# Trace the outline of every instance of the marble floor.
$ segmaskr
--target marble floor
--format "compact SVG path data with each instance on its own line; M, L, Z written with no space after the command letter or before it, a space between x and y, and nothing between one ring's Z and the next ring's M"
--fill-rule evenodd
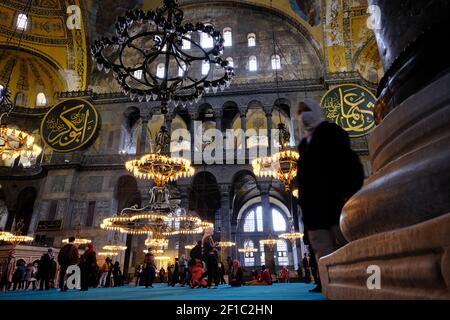
M216 289L192 289L185 287L168 287L167 285L155 284L154 288L134 287L129 286L114 288L107 288L91 289L87 292L83 292L76 290L69 291L62 293L54 289L46 292L36 291L30 291L10 292L0 293L0 300L201 300L304 300L324 300L323 295L315 293L307 292L314 287L314 284L309 285L302 283L293 283L291 284L275 284L271 286L246 286L239 288L234 288L227 286L221 286Z

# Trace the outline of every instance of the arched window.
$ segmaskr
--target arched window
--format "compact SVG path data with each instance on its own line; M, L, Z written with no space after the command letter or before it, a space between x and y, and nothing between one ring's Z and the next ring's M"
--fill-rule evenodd
M134 71L133 75L136 79L141 80L142 78L142 70L137 70L135 71Z
M187 50L191 49L191 41L187 40L192 38L190 34L187 34L183 36L186 38L189 38L187 39L183 39L182 42L182 48L183 50Z
M271 60L272 64L272 69L275 70L280 70L281 68L281 60L279 55L273 55Z
M41 92L37 94L36 102L36 106L41 107L46 106L47 102L46 97L44 93Z
M4 88L4 86L0 84L0 102L2 97L2 96Z
M289 264L288 249L288 245L286 240L282 239L283 240L278 240L277 247L276 245L277 255L278 265L283 266L288 266Z
M247 252L243 255L245 255L244 260L244 265L247 266L254 266L255 264L254 252ZM244 248L254 248L254 244L252 240L246 240L244 244Z
M157 69L156 76L161 79L165 78L165 65L162 63L161 63L157 65Z
M248 47L252 47L256 46L256 35L253 33L249 33L247 37L248 41Z
M263 219L262 208L263 207L259 206L247 213L244 220L243 231L246 232L263 232Z
M200 35L200 43L201 47L205 49L214 47L213 46L213 39L208 33L202 32Z
M202 75L207 75L209 73L210 69L210 65L209 61L203 61L202 66Z
M286 220L284 217L277 209L273 208L272 210L272 214L273 230L276 232L283 232L287 230L287 225Z
M260 242L260 259L261 265L265 264L265 246L264 244Z
M254 56L250 56L249 59L249 71L257 71L257 58Z
M234 62L232 57L228 57L227 59L226 57L226 61L228 61L230 67L234 67Z
M20 106L26 106L26 97L24 93L23 92L19 92L16 94L15 101L15 105Z
M225 41L224 44L225 47L231 47L232 45L232 32L231 28L225 28L223 31L223 36Z
M179 77L183 77L184 74L186 70L186 64L184 62L180 62L180 65L178 69L178 75Z
M17 24L16 22L17 29L21 30L25 30L27 28L28 24L28 17L24 14L19 14L17 18Z

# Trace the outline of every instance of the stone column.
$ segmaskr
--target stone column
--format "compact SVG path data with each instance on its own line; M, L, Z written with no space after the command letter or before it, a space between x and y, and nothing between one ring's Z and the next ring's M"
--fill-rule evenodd
M141 116L141 120L142 124L141 133L140 148L139 152L140 154L144 154L147 152L146 147L147 138L148 124L152 117L152 114L148 113L149 114L143 115Z
M190 119L190 126L191 144L191 157L192 161L194 161L195 147L195 122L198 118L199 115L197 111L193 110L191 110L189 111Z
M240 109L239 107L241 122L241 129L242 129L244 133L244 137L242 143L242 147L245 151L247 148L246 140L246 136L245 134L247 130L247 118L248 108L246 107L241 107Z
M445 51L438 48L438 44L442 44L442 31L450 29L450 2L445 0L417 1L392 1L370 0L369 4L379 6L381 13L380 28L375 31L386 74L382 80L378 92L379 98L376 110L378 126L369 138L369 146L374 172L365 185L345 206L341 220L341 228L346 238L351 242L341 250L320 260L320 272L325 295L333 299L450 299L450 185L450 71L450 61ZM369 290L367 284L368 268L375 265L380 272L381 286L380 290Z
M228 183L219 185L221 197L221 227L220 231L221 237L220 241L233 241L231 238L231 223L230 200L230 189L231 187ZM221 257L222 263L226 263L227 256L233 257L233 253L234 247L221 249Z
M272 137L272 116L273 108L271 107L266 107L265 106L264 111L266 115L267 122L268 138L268 151L267 155L271 155L272 153L272 142L273 144Z
M259 185L261 197L261 202L263 213L263 224L264 234L268 235L270 233L274 238L275 236L272 231L273 229L273 224L271 216L270 205L270 196L271 182L260 182ZM273 273L275 272L275 264L274 255L275 247L271 247L265 244L265 261L264 263L269 270Z

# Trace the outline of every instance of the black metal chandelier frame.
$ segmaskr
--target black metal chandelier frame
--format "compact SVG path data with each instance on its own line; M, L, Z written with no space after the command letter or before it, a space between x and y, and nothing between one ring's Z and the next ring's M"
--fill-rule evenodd
M141 10L129 11L124 16L119 17L115 26L117 36L110 38L104 37L94 42L91 49L98 68L106 73L112 71L115 78L125 95L129 95L132 100L145 101L149 102L153 100L161 102L161 112L165 114L171 101L176 106L184 106L199 101L204 94L211 92L216 93L219 89L223 90L230 85L234 72L228 61L224 60L220 57L223 51L225 41L220 32L215 30L213 26L200 23L193 24L189 23L183 24L184 12L178 8L177 0L164 0L164 5L155 11L145 12ZM212 39L214 45L208 51L192 39L192 32L206 33ZM189 71L193 62L203 62L209 64L209 72L198 78L191 75ZM143 58L132 65L127 65L130 49L134 51ZM158 76L154 66L158 60L164 62L164 76ZM184 41L190 43L199 54L192 54L182 48ZM169 75L171 64L183 70L183 74ZM219 69L223 69L223 75L214 79L213 74ZM137 71L142 71L140 78L134 75ZM144 44L149 42L153 45L146 49Z

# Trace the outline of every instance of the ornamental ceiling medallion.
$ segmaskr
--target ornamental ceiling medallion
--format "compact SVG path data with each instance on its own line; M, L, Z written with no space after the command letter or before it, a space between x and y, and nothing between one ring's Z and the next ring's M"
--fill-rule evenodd
M94 142L97 136L98 129L100 128L100 118L98 113L93 105L87 101L82 99L68 99L54 106L44 117L42 121L40 133L42 138L46 145L56 152L65 153L70 152L84 148Z
M344 84L336 87L327 92L321 102L321 106L325 109L326 118L331 122L335 123L347 131L351 138L356 138L365 136L375 127L374 108L375 108L376 98L373 93L366 88L355 84Z

